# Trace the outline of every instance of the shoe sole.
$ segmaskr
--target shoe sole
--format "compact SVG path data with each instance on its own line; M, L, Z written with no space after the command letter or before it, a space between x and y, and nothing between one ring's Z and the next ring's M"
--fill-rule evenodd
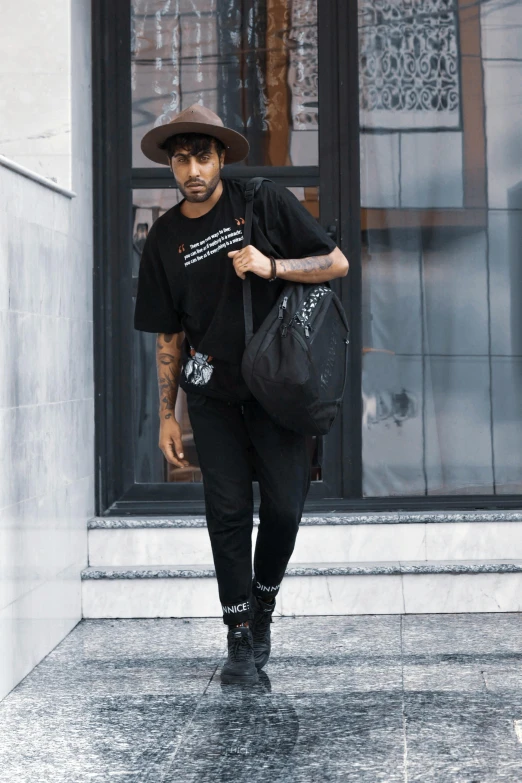
M248 675L236 676L224 674L221 675L221 684L232 685L236 684L243 685L253 685L259 683L259 677L257 671L256 671L255 675Z

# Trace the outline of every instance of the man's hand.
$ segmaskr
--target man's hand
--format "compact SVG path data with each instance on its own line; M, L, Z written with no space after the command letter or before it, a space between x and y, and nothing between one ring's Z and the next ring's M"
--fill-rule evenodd
M233 259L233 263L236 273L241 279L245 279L246 272L250 271L264 279L268 279L272 276L270 259L263 254L251 245L239 250L228 252L228 256Z
M159 446L164 455L166 460L171 464L179 468L183 468L188 466L189 462L184 459L182 440L181 428L178 422L173 418L166 419L162 418L160 423Z
M281 279L294 282L313 283L319 283L346 276L349 268L349 262L339 248L335 247L329 254L313 256L295 259L275 259L276 265L276 276ZM239 250L229 252L228 256L232 258L236 273L241 279L245 279L246 272L250 271L264 279L270 279L272 275L272 268L270 259L251 245Z

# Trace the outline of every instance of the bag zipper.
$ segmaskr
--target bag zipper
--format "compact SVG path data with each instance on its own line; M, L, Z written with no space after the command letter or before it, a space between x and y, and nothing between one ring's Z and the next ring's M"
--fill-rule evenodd
M302 327L306 338L309 339L314 329L310 322L315 310L322 299L331 290L326 287L320 287L308 295L302 303L298 311L293 317L288 324L283 324L281 330L282 337L286 337L289 328L298 325ZM285 296L279 308L279 317L283 318L283 312L287 307L288 297ZM315 300L309 310L310 299Z
M279 306L279 316L278 314L279 319L283 319L284 315L284 310L286 310L289 296L285 296L282 302Z

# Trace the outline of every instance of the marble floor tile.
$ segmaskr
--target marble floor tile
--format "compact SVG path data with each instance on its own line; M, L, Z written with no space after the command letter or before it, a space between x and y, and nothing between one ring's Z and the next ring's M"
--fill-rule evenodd
M404 779L402 709L400 692L386 693L363 693L344 691L341 686L337 692L325 693L316 690L300 694L282 693L277 690L275 680L265 674L256 688L234 693L224 686L217 686L202 699L191 725L165 779L165 783L234 783L252 781L256 783L328 783L335 781L402 783Z
M405 694L404 705L406 731L408 783L514 783L522 779L522 751L514 730L514 720L522 715L519 707L493 697L485 692L481 694L470 694L466 692L445 693L431 692Z
M451 654L466 653L475 656L480 653L514 653L522 651L522 613L493 613L481 614L469 613L471 614L408 615L402 616L402 640L404 654L415 653L447 653Z
M257 686L249 687L222 686L219 675L224 661L226 629L219 619L90 620L82 622L0 705L0 783L103 783L114 780L129 783L392 783L499 783L522 780L522 750L515 727L522 718L522 614L478 614L470 615L353 616L278 618L273 623L273 652Z
M518 696L522 691L522 615L510 614L464 615L440 615L440 622L435 623L432 615L402 617L403 637L404 691L486 692L506 696Z
M516 655L508 656L499 656L495 659L482 662L480 667L484 686L488 693L495 694L505 699L522 698L522 651ZM522 710L519 718L522 719Z
M311 617L277 618L273 624L273 635L277 660L284 656L306 655L313 661L318 657L329 655L356 655L362 658L374 658L380 656L400 656L401 646L401 617L394 615L364 616Z
M514 721L522 717L522 617L518 614L439 615L437 623L432 615L404 616L402 620L404 679L404 708L408 754L408 782L439 782L493 783L522 780L522 752L514 730Z
M88 781L99 783L115 780L127 783L141 783L161 780L182 737L185 725L193 713L197 703L197 697L145 694L98 697L63 696L50 693L37 700L14 692L0 706L0 719L4 729L0 741L0 782L77 783Z
M219 621L190 620L144 620L84 621L16 689L28 698L57 693L63 696L77 697L120 697L136 695L197 695L202 693L221 662L226 650L225 626Z
M324 693L344 691L358 692L402 690L402 680L400 642L400 616L340 616L334 621L329 617L314 618L312 623L309 618L276 618L272 626L273 652L266 668L268 674L277 684L278 690L295 694L313 691Z

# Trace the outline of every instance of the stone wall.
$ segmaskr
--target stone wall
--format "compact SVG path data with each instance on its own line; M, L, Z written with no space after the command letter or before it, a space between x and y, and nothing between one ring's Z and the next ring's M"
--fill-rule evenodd
M69 91L63 94L59 91L52 98L70 118L69 158L61 168L71 172L70 192L43 178L52 173L40 144L24 140L30 156L25 160L13 156L16 162L29 167L25 172L5 158L0 158L0 655L0 699L7 694L81 619L80 571L86 565L86 521L94 513L94 419L92 285L92 205L90 3L86 0L75 0L65 9L69 22L60 33L65 37ZM25 14L19 26L13 13L8 32L21 51L26 40L49 48L49 41L30 32L40 21ZM35 118L49 97L34 91ZM38 83L38 61L32 52L33 76ZM53 3L44 3L46 13L53 14ZM64 41L59 39L55 46L63 49ZM29 169L43 176L36 179Z

